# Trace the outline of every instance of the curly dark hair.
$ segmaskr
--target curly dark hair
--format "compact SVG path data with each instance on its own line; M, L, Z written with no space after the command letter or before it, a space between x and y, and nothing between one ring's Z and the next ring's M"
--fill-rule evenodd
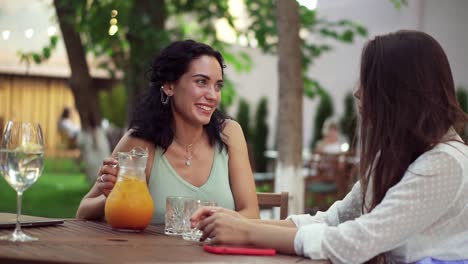
M188 71L190 63L194 60L204 55L213 56L219 63L224 77L224 60L220 52L205 44L191 40L175 41L162 50L159 55L154 58L148 71L150 86L148 91L140 98L139 102L135 105L129 127L132 131L130 135L136 137L152 142L157 147L161 147L165 152L172 142L174 137L173 120L170 104L164 105L161 101L161 96L160 92L161 86L168 82L173 83L177 81L182 75ZM213 114L209 123L203 126L208 136L209 141L212 146L216 143L220 145L220 150L227 147L221 137L222 130L226 119L223 113L216 109Z

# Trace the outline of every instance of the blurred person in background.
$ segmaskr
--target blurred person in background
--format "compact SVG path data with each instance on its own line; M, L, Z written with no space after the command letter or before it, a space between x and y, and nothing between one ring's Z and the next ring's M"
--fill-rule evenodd
M340 133L338 123L332 118L328 118L324 123L322 129L322 137L317 143L315 148L315 152L319 153L328 154L339 154L345 152L349 149L349 145Z
M71 110L69 107L65 107L59 119L58 124L58 128L60 133L65 136L67 140L71 142L72 145L76 147L77 144L78 136L81 130L80 126L73 122L71 118Z

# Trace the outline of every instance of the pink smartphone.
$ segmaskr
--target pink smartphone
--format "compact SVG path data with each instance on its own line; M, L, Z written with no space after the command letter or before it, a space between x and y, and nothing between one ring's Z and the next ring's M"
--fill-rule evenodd
M221 246L214 246L205 244L203 247L205 251L216 254L225 254L246 255L256 255L267 256L271 256L276 254L276 250L274 249L258 248L245 248L241 247Z

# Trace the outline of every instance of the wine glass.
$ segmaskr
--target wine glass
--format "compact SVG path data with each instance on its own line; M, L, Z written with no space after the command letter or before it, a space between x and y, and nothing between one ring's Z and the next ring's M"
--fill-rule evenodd
M22 198L23 192L35 182L41 174L43 167L44 147L42 131L40 125L33 123L9 121L6 126L3 134L3 138L0 150L0 166L2 174L4 178L12 188L16 190L17 194L17 207L16 228L12 234L0 237L0 240L21 241L19 242L33 241L38 239L22 232L20 222Z

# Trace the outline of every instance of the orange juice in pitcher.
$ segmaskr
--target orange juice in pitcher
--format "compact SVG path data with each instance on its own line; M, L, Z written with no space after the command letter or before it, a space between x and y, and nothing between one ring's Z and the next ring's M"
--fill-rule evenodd
M105 206L105 216L107 221L114 229L130 231L140 231L145 229L150 223L154 209L154 204L148 189L146 182L146 178L145 171L148 155L147 151L141 148L135 148L128 152L118 152L119 169L118 178L113 189L107 198Z

